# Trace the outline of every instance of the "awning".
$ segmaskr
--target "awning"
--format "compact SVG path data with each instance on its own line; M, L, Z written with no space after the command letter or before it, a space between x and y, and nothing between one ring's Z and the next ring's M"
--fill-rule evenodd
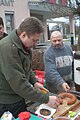
M30 1L28 3L29 8L31 13L37 14L44 15L45 18L47 19L51 18L55 18L69 16L73 14L75 10L75 8L72 8L58 4L52 4L48 2L40 2L32 1L34 2Z

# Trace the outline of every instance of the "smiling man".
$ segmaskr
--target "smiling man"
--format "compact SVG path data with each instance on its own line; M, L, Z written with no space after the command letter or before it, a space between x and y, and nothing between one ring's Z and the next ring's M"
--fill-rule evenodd
M44 94L40 91L43 89L46 90L38 81L32 71L31 66L32 55L31 50L30 48L34 47L37 43L40 37L44 30L43 31L43 26L41 22L41 21L34 17L29 17L22 21L22 22L18 28L18 29L12 31L9 36L0 41L0 117L4 112L9 111L12 113L15 118L18 117L18 114L23 111L26 111L25 99L28 100L35 102L45 103L52 107L57 106L59 105L59 101L57 97L55 96L49 96L48 94Z
M4 32L4 23L2 18L0 16L0 40L8 35L7 34L7 33Z

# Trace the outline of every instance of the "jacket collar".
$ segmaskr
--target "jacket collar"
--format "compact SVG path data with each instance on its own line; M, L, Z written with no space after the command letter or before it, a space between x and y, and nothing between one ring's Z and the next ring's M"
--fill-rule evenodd
M13 30L11 34L10 35L11 40L13 43L14 44L25 53L28 53L24 50L23 45L20 38L19 37L16 32L16 30Z

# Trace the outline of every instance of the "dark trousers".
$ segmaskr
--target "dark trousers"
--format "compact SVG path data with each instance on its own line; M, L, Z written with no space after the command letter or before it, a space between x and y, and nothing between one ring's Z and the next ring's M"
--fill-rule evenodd
M25 100L23 99L18 102L13 104L0 104L0 118L3 114L3 113L8 111L12 113L13 117L17 118L19 113L25 111L26 111L26 107Z

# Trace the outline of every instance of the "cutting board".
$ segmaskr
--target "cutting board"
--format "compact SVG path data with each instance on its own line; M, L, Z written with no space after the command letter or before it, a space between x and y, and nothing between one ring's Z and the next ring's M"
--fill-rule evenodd
M67 116L70 110L71 111L76 111L74 110L79 109L80 112L80 100L77 100L75 104L71 105L67 105L67 101L66 98L63 102L63 104L58 106L58 107L55 114L54 113L53 118L55 118L59 116Z

